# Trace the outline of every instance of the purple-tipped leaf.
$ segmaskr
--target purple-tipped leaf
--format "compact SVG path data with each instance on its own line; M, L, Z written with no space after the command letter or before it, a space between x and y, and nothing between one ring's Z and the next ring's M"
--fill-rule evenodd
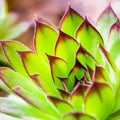
M39 74L40 76L39 75L39 80L41 80L41 83L42 85L49 84L45 87L48 87L49 86L51 90L52 90L54 91L52 95L58 95L58 93L54 85L50 70L50 68L46 62L37 54L34 52L30 51L27 51L23 52L19 52L19 54L22 60L24 66L27 72L30 76L34 74Z
M78 47L78 42L74 39L68 35L64 33L61 31L59 31L59 37L56 44L55 49L55 55L58 57L65 59L65 60L68 64L69 68L73 67L73 66L75 63L75 55L77 51Z
M114 106L115 100L115 95L112 88L107 84L105 83L94 82L88 90L86 94L84 102L85 104L85 112L91 115L93 115L99 119L102 120L106 119L112 111L112 110Z
M97 27L102 36L104 40L105 46L109 45L108 44L108 38L110 27L113 25L111 24L115 24L114 23L117 19L116 13L115 15L113 8L112 10L112 8L110 4L109 4L99 17L97 23Z
M69 35L73 37L75 37L75 33L79 25L82 23L83 19L81 15L74 10L69 6L65 13L64 14L63 18L61 19L60 24L59 26L62 31Z
M46 54L53 55L54 55L55 51L54 52L56 42L58 37L58 33L51 27L43 23L38 21L39 20L34 21L36 22L35 34L34 39L35 48L37 53L40 54L41 58L42 57L47 63L48 61Z
M99 45L104 46L103 40L99 32L95 29L93 25L89 23L89 22L86 17L85 19L78 29L76 33L76 38L77 40L83 47L84 48L88 51L89 51L90 54L93 55L96 60L100 63L102 63L101 56L101 55L98 49L98 44L101 44Z
M63 89L63 87L62 83L59 78L59 77L63 77L61 78L66 77L68 76L68 71L69 73L68 68L68 64L65 62L66 61L58 57L48 55L48 57L50 65L51 72L53 79L54 82L57 87Z

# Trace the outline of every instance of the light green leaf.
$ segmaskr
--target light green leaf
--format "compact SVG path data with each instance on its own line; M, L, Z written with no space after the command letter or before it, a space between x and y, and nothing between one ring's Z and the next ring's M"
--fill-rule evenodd
M48 96L48 99L54 104L52 105L56 105L55 106L63 116L66 112L67 113L73 111L73 108L71 104L70 104L66 101L62 99L56 98L57 97Z
M115 95L113 91L109 85L104 83L94 82L90 88L89 87L87 94L86 92L85 103L85 112L91 115L93 115L97 117L101 120L103 120L107 118L112 111L114 106L115 100Z
M44 113L31 106L25 102L21 100L18 99L18 97L14 97L14 99L12 99L8 97L9 98L4 98L0 97L0 112L10 115L17 118L23 118L24 116L31 117L29 116L34 117L36 117L45 118L49 120L51 120L53 119L49 119L49 115L46 115L46 113Z
M21 86L22 87L28 91L29 91L35 96L37 96L41 98L41 99L45 99L44 93L41 91L43 90L41 90L34 84L33 84L32 80L28 79L25 78L25 77L9 68L5 67L1 67L0 70L0 77L3 82L10 88L13 88L17 86ZM33 89L30 88L35 88Z
M68 35L60 31L58 40L57 41L55 49L55 56L62 58L66 61L70 69L72 68L75 63L75 56L78 48L78 44L77 41Z
M87 114L78 112L72 112L74 113L69 113L65 115L63 120L97 120L95 118Z
M85 98L86 91L88 88L88 86L86 85L79 84L77 85L76 86L73 90L70 96L70 99L71 103L77 111L82 112L84 112L84 96Z
M9 115L4 114L0 112L0 120L21 120L21 119L14 117L13 117Z
M112 8L110 4L107 6L107 7L102 13L99 17L97 23L97 27L102 36L104 40L105 45L107 48L108 43L108 39L109 31L111 26L117 19L117 17Z
M87 51L86 52L86 48L85 50L80 44L80 46L76 54L77 59L82 65L84 67L87 69L87 67L89 67L93 70L94 70L97 63L96 59Z
M48 61L46 54L53 55L54 55L55 51L54 52L56 42L58 37L58 33L51 27L47 25L36 20L35 36L34 40L35 46L35 48L38 54L40 54L41 58L42 57L47 63Z
M44 83L42 81L43 79L45 83L46 82L50 88L52 93L51 94L55 96L59 96L59 95L58 91L57 91L55 86L53 82L53 80L51 74L50 68L48 64L37 54L31 51L26 51L22 52L19 52L19 56L20 55L25 68L28 74L31 75L35 74L39 74L41 79L40 79L42 83L40 84Z
M20 56L19 56L17 51L22 51L29 50L27 47L20 43L15 41L0 41L2 49L3 49L4 53L6 56L9 62L14 69L18 72L26 77L28 77L28 76L23 66L22 62L20 58Z
M84 48L88 51L89 51L90 54L93 55L96 60L100 63L102 63L101 56L100 51L99 53L98 46L99 44L103 46L103 44L104 44L101 36L97 30L88 22L87 18L85 18L84 22L81 24L76 33L76 38L77 40L83 47Z
M76 62L72 69L70 71L68 77L69 79L66 80L65 83L67 87L70 92L72 91L75 83L75 79L76 79L80 80L84 75L86 68L85 70L85 66L84 68L81 63L77 60L76 61Z
M116 23L114 23L111 27L109 35L109 39L108 48L109 54L110 54L112 59L115 61L116 65L118 68L119 70L120 68L120 61L119 63L120 59L120 48L119 50L120 46L120 25L119 21L116 21Z
M62 31L67 34L73 37L75 37L75 33L79 25L82 23L83 19L79 13L78 13L69 6L64 15L60 22L60 25L59 26L61 30Z
M49 115L49 116L53 116L53 119L56 118L58 119L59 117L59 113L57 109L54 108L56 107L53 107L49 101L45 98L43 98L33 95L31 92L27 91L23 88L18 86L18 87L13 88L13 91L17 94L28 103L39 110Z
M50 63L51 73L56 86L57 87L63 89L63 86L61 80L58 78L64 78L68 76L68 64L62 59L58 57L53 56L49 56L48 54L48 58Z

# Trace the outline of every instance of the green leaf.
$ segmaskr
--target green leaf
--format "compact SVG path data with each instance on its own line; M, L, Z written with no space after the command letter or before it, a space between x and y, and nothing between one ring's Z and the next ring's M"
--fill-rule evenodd
M61 80L58 78L63 78L68 76L68 64L62 59L58 57L48 55L48 58L50 63L51 73L56 86L57 87L63 89L63 86Z
M115 91L118 89L119 83L119 75L117 67L115 63L108 52L106 51L108 50L104 50L106 49L101 46L99 46L99 48L101 51L102 55L102 59L104 59L104 61L103 65L108 73L109 73L110 80L111 84Z
M55 51L55 56L62 58L67 62L70 69L72 68L75 63L75 56L78 48L78 44L77 41L68 35L60 31L59 30L60 34L59 32L59 37L56 44Z
M0 31L3 32L5 32L3 31L7 29L5 28L8 28L14 25L16 22L17 17L16 14L12 13L9 13L6 18L5 20L4 18L4 21L0 27Z
M60 25L59 26L61 30L62 31L67 34L73 37L75 37L75 33L79 25L82 23L83 19L79 13L78 13L69 6L64 15L60 22Z
M88 88L88 86L87 85L83 85L79 83L79 84L75 86L70 96L70 101L71 103L77 111L82 112L84 112L84 97L86 93L86 91Z
M119 110L111 114L107 119L108 120L118 120L120 117L120 108Z
M91 115L93 115L97 117L98 119L103 120L107 118L112 111L113 107L114 107L115 99L115 95L113 91L109 85L104 83L94 82L88 90L87 94L86 92L85 103L85 112Z
M80 44L80 46L76 54L77 60L81 63L79 64L83 64L81 65L87 69L87 67L92 68L90 69L94 70L97 63L96 59L87 51L86 52L86 48L85 50Z
M72 69L70 70L68 78L70 78L66 80L65 83L69 91L72 91L75 83L75 79L77 78L79 80L83 77L86 69L83 65L82 67L82 65L77 59L76 62Z
M66 101L65 100L54 97L50 96L47 96L49 100L54 104L52 105L56 105L55 106L59 111L62 115L69 112L73 111L73 108L71 104L70 104Z
M22 22L14 25L11 25L13 26L2 31L2 34L0 36L1 39L14 39L18 37L23 33L27 31L31 24L30 22Z
M39 74L40 76L41 83L42 85L44 79L44 83L45 81L47 85L48 84L50 88L52 93L51 94L55 96L59 96L59 95L58 91L57 91L55 86L53 82L53 80L51 74L50 68L48 64L37 54L31 51L26 51L22 52L19 52L19 56L20 55L24 66L27 72L30 76L34 74Z
M119 63L120 59L120 49L119 51L120 45L120 24L118 20L117 19L116 23L114 23L111 27L109 35L109 39L108 50L111 56L111 57L115 62L118 68L119 69L120 69L119 65L120 67L120 61Z
M13 91L17 94L28 103L39 110L46 113L47 114L56 118L59 118L59 114L58 110L53 107L49 101L45 98L44 99L40 97L34 96L36 95L31 94L31 92L27 91L23 88L18 86L18 87L13 88Z
M106 82L111 84L111 81L108 73L105 68L104 68L101 66L96 66L95 73L94 71L93 75L94 73L93 80L100 82Z
M32 80L28 79L25 78L25 77L9 68L5 67L1 67L0 70L0 77L3 82L10 88L13 88L17 86L21 86L22 87L28 91L29 91L35 96L37 96L41 98L41 99L45 99L45 96L43 92L42 93L42 89L41 91L35 84L33 84ZM33 88L35 89L30 89Z
M100 51L99 53L98 46L99 44L103 46L104 44L101 36L97 30L88 22L87 18L85 18L84 22L81 24L76 33L76 38L77 40L83 47L84 48L88 51L89 51L90 54L93 55L96 60L100 63L102 63L101 56Z
M78 112L72 112L74 113L69 113L65 115L63 120L97 120L95 118L87 114L82 113Z
M36 20L35 36L34 40L35 46L35 48L38 54L40 54L41 58L42 57L47 63L48 61L46 54L53 55L54 55L55 51L54 52L56 42L58 37L58 33L51 27L43 23Z
M24 68L21 60L19 55L18 55L17 51L24 51L29 50L27 47L20 43L15 41L0 41L1 44L0 44L4 52L4 53L12 67L18 72L26 77L28 77L28 76Z
M20 99L19 101L18 97L9 98L8 96L8 98L4 98L0 97L0 112L10 115L17 118L21 118L25 116L38 117L42 118L46 119L45 118L49 120L53 120L48 118L50 118L48 114L47 116L46 113L44 113L31 106L25 102Z
M104 40L105 46L109 45L108 44L108 39L109 31L111 26L117 19L117 17L112 8L110 4L107 6L107 7L102 13L99 17L97 23L97 27L102 36Z

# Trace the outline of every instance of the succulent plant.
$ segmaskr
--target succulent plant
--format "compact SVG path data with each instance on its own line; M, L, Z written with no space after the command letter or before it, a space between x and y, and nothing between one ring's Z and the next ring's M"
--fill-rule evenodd
M35 29L34 42L35 50L31 50L21 43L14 41L0 41L0 44L5 55L12 67L12 69L7 67L0 67L0 84L2 89L11 94L10 96L6 97L0 97L0 119L5 120L63 120L116 120L120 119L120 76L120 69L119 65L120 53L119 49L120 47L120 26L119 19L113 11L110 4L103 12L100 16L96 24L92 25L86 17L84 18L78 13L69 6L64 15L62 19L58 28L55 27L51 24L45 21L40 18L35 18Z
M30 24L29 22L25 22L17 23L17 18L16 14L10 13L8 11L8 6L6 0L0 0L0 41L1 39L3 40L10 39L8 40L14 39L18 37L23 33L29 28ZM5 65L7 61L6 61L4 56L3 55L1 51L1 47L0 50L0 65L1 67L4 63Z

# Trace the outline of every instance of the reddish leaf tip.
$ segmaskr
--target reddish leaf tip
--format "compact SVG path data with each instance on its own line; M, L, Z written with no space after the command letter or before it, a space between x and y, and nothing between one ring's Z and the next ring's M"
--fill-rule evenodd
M100 15L97 20L97 22L101 19L104 14L107 14L112 13L117 19L117 16L112 7L110 3L108 5L103 11Z
M64 13L63 17L62 17L60 22L58 28L61 28L63 22L65 18L71 14L71 13L75 13L76 14L82 18L83 18L78 12L73 9L72 8L68 2L68 6Z
M118 18L115 23L111 26L109 34L113 31L111 30L115 30L119 32L120 30L120 22Z

